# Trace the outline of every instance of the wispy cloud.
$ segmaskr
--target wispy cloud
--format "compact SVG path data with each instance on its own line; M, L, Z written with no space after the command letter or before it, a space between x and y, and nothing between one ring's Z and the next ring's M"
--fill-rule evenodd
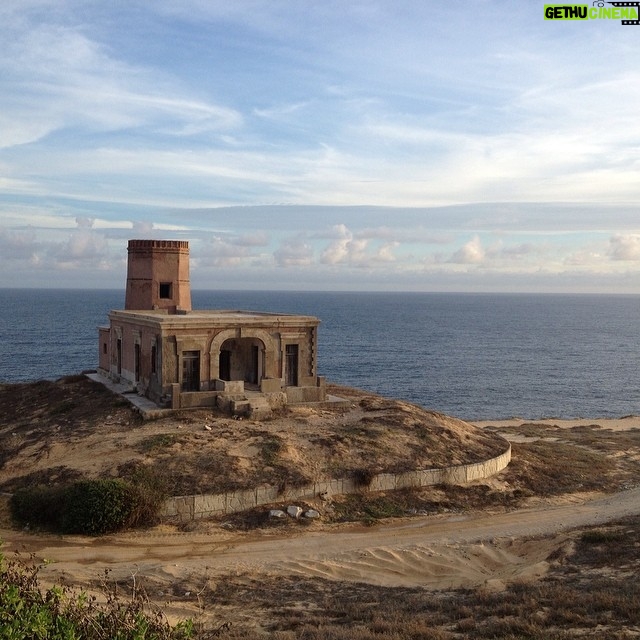
M121 249L128 236L177 237L191 240L194 277L225 269L225 282L239 285L394 288L558 288L630 289L639 272L640 130L640 73L636 68L637 33L614 23L550 24L542 19L540 6L489 1L479 3L408 2L401 8L388 0L296 2L193 0L111 5L70 0L7 0L0 5L0 269L7 284L19 280L34 287L59 273L58 283L119 286L124 266Z

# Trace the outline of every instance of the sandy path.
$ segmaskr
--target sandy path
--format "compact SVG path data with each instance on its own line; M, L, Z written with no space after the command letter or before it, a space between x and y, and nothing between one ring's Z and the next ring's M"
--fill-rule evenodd
M177 579L197 581L198 576L214 577L228 572L258 574L295 574L366 582L391 586L418 585L435 588L466 586L544 574L549 553L567 541L566 530L582 526L599 524L624 516L640 513L640 487L624 492L588 500L574 496L557 505L542 504L534 508L504 513L419 517L390 522L373 527L323 527L317 530L301 530L299 535L265 532L242 534L217 529L212 533L137 533L99 538L42 536L8 530L0 530L5 552L18 550L48 561L43 577L55 578L62 574L82 585L99 576L107 566L115 579L123 579L135 572L169 584ZM543 535L552 537L544 541L523 539Z

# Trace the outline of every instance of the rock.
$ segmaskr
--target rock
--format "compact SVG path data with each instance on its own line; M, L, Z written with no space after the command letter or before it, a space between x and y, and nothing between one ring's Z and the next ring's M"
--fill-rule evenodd
M208 425L204 425L204 429L207 431L212 431L212 427L211 427Z
M303 512L302 508L298 506L291 505L287 507L287 514L293 518L294 518L298 519Z
M284 518L286 517L286 513L284 511L277 509L273 509L269 511L269 518Z
M320 513L314 509L310 509L304 513L304 517L310 519L320 518Z

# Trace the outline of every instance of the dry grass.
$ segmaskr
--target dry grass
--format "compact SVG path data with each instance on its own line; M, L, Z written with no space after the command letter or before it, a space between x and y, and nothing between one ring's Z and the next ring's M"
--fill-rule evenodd
M564 549L549 555L550 571L542 581L509 583L502 591L487 588L441 591L412 588L394 588L296 577L258 578L248 575L229 575L210 584L198 595L204 609L219 622L231 617L242 620L220 637L239 640L264 636L280 640L454 640L472 638L499 640L601 638L617 640L640 637L640 588L636 580L640 566L640 517L575 533L573 550ZM486 430L482 436L455 420L402 403L344 388L342 395L353 401L352 411L293 411L264 423L238 422L205 411L179 415L166 422L141 423L132 411L82 378L56 382L0 387L0 468L15 456L30 455L32 460L41 459L60 441L78 447L93 433L118 439L126 454L112 470L134 472L139 464L162 471L177 492L189 493L214 487L237 486L263 478L287 479L292 468L305 474L306 444L319 446L346 473L370 472L369 457L375 451L397 446L405 455L385 458L387 467L438 461L448 452L454 456L484 455L500 442ZM509 431L533 440L513 445L513 463L492 482L467 486L442 486L383 494L362 493L333 500L333 520L358 520L368 523L387 517L488 508L514 509L533 496L552 496L585 491L612 491L638 483L640 431L614 432L594 426L566 430L532 423ZM69 474L82 474L77 468L54 463L26 475L4 479L4 489L26 482L55 482ZM310 526L293 520L266 522L264 510L224 518L237 528ZM234 452L241 443L249 443L256 466L247 466ZM282 427L295 424L299 437L295 448ZM77 403L78 393L91 396L91 403ZM185 591L178 582L171 587L177 594ZM215 428L211 433L202 430L205 423ZM442 447L430 452L436 442Z
M329 477L354 477L359 473L397 472L481 461L504 452L505 441L495 434L417 406L348 389L343 393L351 402L350 408L293 406L263 421L235 420L212 409L180 412L145 423L124 401L82 375L57 381L3 386L0 390L0 491L38 483L55 484L66 474L71 478L110 477L141 465L165 476L172 494L213 493L236 489L249 489L264 483L280 486L298 486ZM341 394L341 388L331 387L330 393Z
M236 640L259 637L255 627L275 640L415 640L419 639L448 640L471 638L498 640L566 640L578 638L603 639L628 639L640 636L640 586L636 578L640 562L637 551L640 544L640 516L603 527L574 532L574 550L550 554L551 571L544 579L532 583L516 582L497 592L487 588L434 591L417 588L395 588L292 577L256 579L248 575L227 576L201 594L203 607L221 621L232 611L245 611L246 624L236 624L225 637Z

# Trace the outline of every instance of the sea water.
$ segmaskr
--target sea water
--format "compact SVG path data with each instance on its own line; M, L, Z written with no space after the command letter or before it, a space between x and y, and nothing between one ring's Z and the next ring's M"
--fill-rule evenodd
M319 332L318 372L330 381L410 401L464 419L568 417L617 417L640 413L640 296L399 293L262 292L192 291L194 309L240 309L314 315L322 321ZM97 361L97 327L108 323L108 310L124 308L123 291L0 289L0 382L53 379L96 367Z

